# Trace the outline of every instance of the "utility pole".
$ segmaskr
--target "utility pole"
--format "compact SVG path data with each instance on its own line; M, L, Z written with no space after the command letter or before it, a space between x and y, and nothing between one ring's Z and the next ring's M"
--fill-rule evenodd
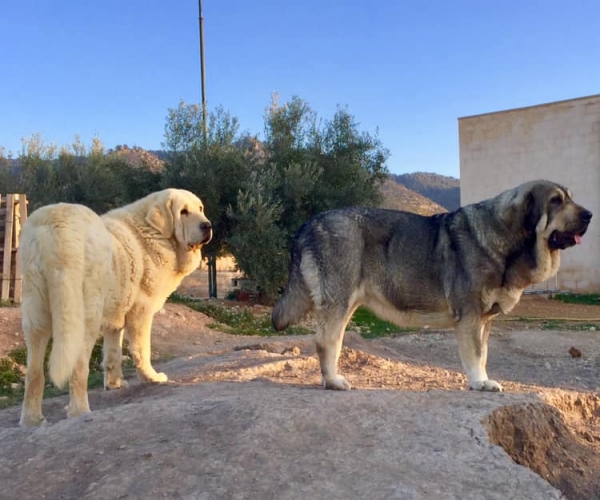
M202 6L202 0L198 0L199 20L200 61L201 77L201 92L203 139L203 149L206 150L207 142L207 116L206 103L205 80L205 67L204 44L204 37L203 26L204 22ZM210 255L207 260L208 282L208 293L210 298L217 298L216 262L216 257Z
M204 22L202 6L202 0L198 0L199 16L199 28L200 50L200 58L201 80L201 88L203 127L204 140L206 143L206 104L205 81L205 66L204 43L204 39L203 26Z

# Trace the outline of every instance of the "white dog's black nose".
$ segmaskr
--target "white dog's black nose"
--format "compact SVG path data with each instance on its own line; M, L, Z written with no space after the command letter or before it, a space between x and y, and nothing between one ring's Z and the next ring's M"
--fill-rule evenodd
M212 228L211 222L207 221L200 224L200 229L204 231L210 231Z

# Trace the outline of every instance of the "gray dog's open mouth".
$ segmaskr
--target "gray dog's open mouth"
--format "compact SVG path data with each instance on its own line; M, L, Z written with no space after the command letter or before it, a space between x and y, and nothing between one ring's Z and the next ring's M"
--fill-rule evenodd
M578 232L560 232L556 230L552 232L549 238L548 243L549 247L553 250L563 250L572 246L576 245L581 244L582 237L585 233L587 229L587 225L584 229Z

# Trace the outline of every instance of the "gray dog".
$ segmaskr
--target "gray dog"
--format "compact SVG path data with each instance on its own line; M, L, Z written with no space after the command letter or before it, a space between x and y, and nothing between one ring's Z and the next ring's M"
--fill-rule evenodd
M593 214L574 202L568 189L553 182L540 180L526 183L502 193L494 198L463 207L453 212L428 217L400 211L368 208L347 208L319 214L299 229L292 248L289 282L281 298L273 309L272 319L275 330L282 330L303 318L310 310L314 310L316 321L316 345L325 387L330 389L347 390L351 388L347 380L336 372L346 326L356 308L364 305L383 318L404 326L454 327L463 366L471 389L487 391L501 391L501 384L488 378L486 370L488 338L492 319L499 313L507 313L517 304L525 288L532 284L542 282L555 275L560 264L560 251L580 243Z

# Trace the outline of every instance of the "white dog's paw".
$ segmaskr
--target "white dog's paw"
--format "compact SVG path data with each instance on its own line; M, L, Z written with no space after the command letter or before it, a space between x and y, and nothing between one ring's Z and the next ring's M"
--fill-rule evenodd
M123 379L119 379L115 380L111 380L105 381L104 388L106 390L113 390L127 387L129 385L127 381Z
M338 390L346 391L347 390L351 390L351 385L344 377L340 375L336 375L336 376L328 379L324 379L323 382L325 389Z
M140 369L137 371L139 379L143 381L157 384L164 383L168 381L168 377L165 373L157 372L152 368L144 370Z
M34 427L43 426L47 425L47 421L45 417L41 416L24 416L22 415L20 419L19 425L24 428L30 427Z
M80 406L74 405L69 405L65 408L67 412L67 416L70 418L74 418L77 417L91 413L91 408L90 410L89 405L84 404Z
M159 372L158 371L150 380L150 382L155 383L164 383L168 381L168 377L165 373Z
M470 383L470 389L473 390L491 392L502 392L502 387L499 383L494 380L488 380L478 380Z

